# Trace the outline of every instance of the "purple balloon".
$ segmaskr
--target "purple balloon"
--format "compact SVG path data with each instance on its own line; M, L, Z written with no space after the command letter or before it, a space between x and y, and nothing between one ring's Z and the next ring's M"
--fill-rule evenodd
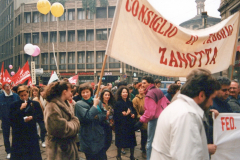
M11 73L12 76L16 74L15 73L13 70Z
M40 48L38 46L34 45L35 49L33 54L31 55L34 57L39 55L40 53Z

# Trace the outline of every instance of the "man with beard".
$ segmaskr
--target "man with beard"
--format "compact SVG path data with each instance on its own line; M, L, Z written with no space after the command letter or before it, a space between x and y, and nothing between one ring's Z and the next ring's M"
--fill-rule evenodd
M158 159L165 160L179 159L182 160L205 160L209 159L209 155L206 136L203 121L206 121L206 117L204 115L204 111L208 109L213 104L213 100L216 96L218 91L221 87L218 81L213 78L209 70L201 69L195 69L187 76L187 80L176 100L169 105L161 114L159 117L157 125L154 139L152 144L152 148L151 159L154 160Z
M239 83L236 81L232 81L229 89L231 90L229 90L230 100L229 99L228 103L231 107L234 112L240 112L240 97L238 93L239 93L238 91Z

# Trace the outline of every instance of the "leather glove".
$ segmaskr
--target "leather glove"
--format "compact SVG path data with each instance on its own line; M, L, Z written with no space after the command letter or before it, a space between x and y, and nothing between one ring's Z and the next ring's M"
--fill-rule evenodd
M142 124L139 120L134 126L134 131L136 131L140 129L142 127L143 123Z

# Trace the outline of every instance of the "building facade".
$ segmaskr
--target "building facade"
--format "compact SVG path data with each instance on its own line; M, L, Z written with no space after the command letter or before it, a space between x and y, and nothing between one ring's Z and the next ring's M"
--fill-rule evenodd
M221 3L219 9L218 9L223 20L235 13L240 11L240 1L238 0L221 0ZM233 70L233 79L235 79L240 80L240 26L239 28L239 33L237 42L236 55L235 65L234 68L230 67L226 73L230 78Z
M11 12L10 20L6 21L3 25L1 23L1 29L5 29L1 32L0 37L4 35L0 42L0 63L4 62L6 68L12 63L15 71L24 65L26 61L30 62L35 61L35 68L43 68L44 72L43 74L37 76L37 85L39 82L46 84L48 81L52 71L56 71L62 78L64 77L68 78L75 75L79 75L79 83L89 82L93 82L97 83L99 79L101 70L103 63L108 38L111 31L111 27L116 6L117 0L109 0L109 5L106 7L101 7L99 1L97 1L96 14L92 14L89 10L83 10L81 1L67 1L65 4L65 11L62 17L56 18L50 12L46 15L39 13L36 6L36 0L28 0L28 3L21 3L17 0L1 0L0 2L2 11L0 15L1 19L5 14ZM135 80L141 80L141 77L149 74L129 65L112 58L108 57L103 78L102 80L104 83L113 82L118 79L121 80L125 80L129 83ZM24 44L31 43L40 47L42 53L35 58L24 53ZM152 75L155 79L157 78L164 80L172 80L172 78L163 77ZM2 3L6 3L6 6L2 7ZM54 62L56 57L57 64Z
M214 25L220 22L222 20L219 18L217 18L206 15L203 15L203 13L207 13L205 11L205 1L207 0L196 0L197 11L197 15L191 19L180 24L182 27L194 30L197 30L209 27Z

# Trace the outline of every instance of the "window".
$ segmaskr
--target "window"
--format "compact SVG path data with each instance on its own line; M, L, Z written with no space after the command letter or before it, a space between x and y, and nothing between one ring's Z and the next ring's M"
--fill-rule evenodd
M96 18L107 18L107 12L106 8L97 8L96 11Z
M96 68L100 69L98 68L102 68L103 63L102 65L104 58L105 54L106 53L102 51L98 51L97 53L96 51L96 63L97 61ZM107 65L105 65L105 68L107 68Z
M65 21L66 19L66 12L65 10L63 14L59 19L61 21Z
M31 23L31 13L25 13L25 23Z
M50 42L56 42L57 38L57 32L50 32Z
M29 33L25 33L25 41L26 45L27 43L31 43L31 34Z
M86 63L85 58L85 52L78 52L78 61L77 68L80 69L85 69L85 61Z
M46 15L42 15L42 22L47 22L48 20L48 14Z
M92 51L88 51L87 54L87 63L94 63L94 52Z
M48 32L43 32L42 35L42 43L48 43Z
M68 63L71 64L75 63L75 52L69 52L68 55Z
M78 41L85 41L85 35L84 30L82 31L78 31Z
M66 53L64 52L60 53L59 54L59 63L62 64L66 64Z
M33 38L33 42L34 44L39 43L39 33L34 33L32 34Z
M108 29L108 38L110 36L111 30L112 29Z
M21 16L19 14L18 19L18 25L22 24L21 23Z
M68 10L68 20L75 20L75 10Z
M85 11L82 9L78 9L78 20L85 19Z
M34 12L33 15L33 23L38 23L39 21L39 13L38 12Z
M57 18L50 13L50 21L57 21Z
M74 42L75 40L75 31L68 31L68 42Z
M117 60L113 58L109 57L109 68L120 68L120 62ZM129 68L132 69L132 67Z
M85 53L83 52L78 52L78 63L85 63L86 62L85 59Z
M87 53L87 59L86 59L88 64L87 65L87 69L93 69L94 67L94 63L93 65L94 61L94 52L90 51L88 52Z
M50 53L50 64L55 64L55 59L53 53ZM56 57L56 52L55 55Z
M91 13L88 9L86 12L86 19L93 19L94 15L95 14Z
M41 63L44 64L48 64L48 53L42 53L41 56L42 60L41 58Z
M97 63L101 62L102 63L104 59L105 52L99 51L97 53L96 51L97 57L96 61Z
M108 18L113 18L114 17L115 7L109 7L108 10Z
M33 57L33 61L35 62L35 65L39 65L39 56L35 56L37 57Z
M21 45L21 35L18 35L18 45Z
M65 42L66 40L66 32L64 31L60 31L60 42Z
M24 58L25 62L28 61L30 66L31 62L31 56L26 54L24 54Z
M107 40L107 29L103 29L105 30L97 30L96 33L97 31L96 35L96 39L99 40Z
M87 30L87 41L94 41L94 34L93 30Z

